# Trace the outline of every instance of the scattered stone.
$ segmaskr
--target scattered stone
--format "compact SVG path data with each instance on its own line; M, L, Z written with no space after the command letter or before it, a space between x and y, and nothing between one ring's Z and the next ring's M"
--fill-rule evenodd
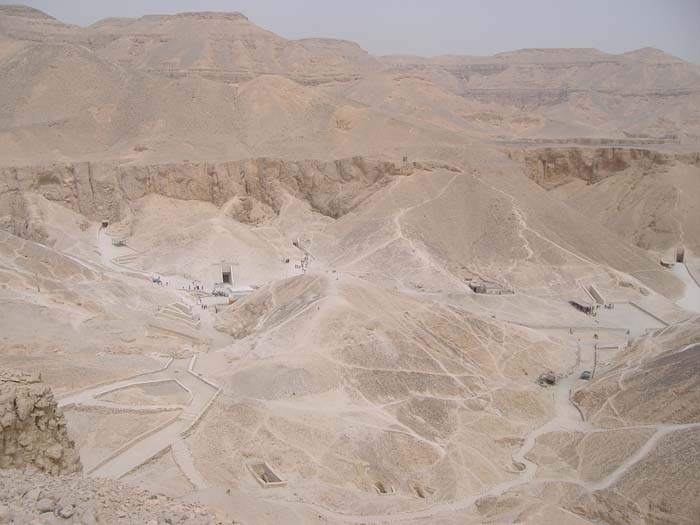
M166 496L160 496L122 484L115 480L86 478L77 474L53 476L39 471L29 478L22 470L0 469L0 523L51 525L61 523L77 525L103 525L117 523L150 524L161 525L165 523L195 525L227 525L232 522L218 518L211 510L192 504L182 504ZM31 489L11 490L12 487L23 487L30 484L35 486ZM12 521L1 516L11 516Z
M15 468L24 469L27 476L31 477L37 472L42 471L54 474L67 474L81 471L82 468L74 444L68 435L63 413L58 407L50 388L40 382L40 377L36 374L17 373L0 370L0 442L5 443L0 452L0 468Z
M57 509L57 515L62 518L66 519L70 518L74 515L75 511L75 507L71 506L66 506L68 507L63 507L59 509Z
M29 502L35 502L39 499L41 494L41 490L38 488L33 488L28 491L24 494L24 499Z
M13 516L12 512L7 505L1 504L0 505L0 524L4 524L12 522Z
M54 512L56 506L54 501L48 498L42 498L37 502L35 507L37 511L41 513L50 512Z
M72 517L75 512L75 504L73 500L69 498L64 497L57 503L55 512L57 516L61 517L66 519Z
M537 382L540 386L554 386L558 380L556 376L553 371L549 371L542 374L538 377Z
M92 508L88 508L83 510L80 516L80 521L81 525L96 525L99 523L96 511Z

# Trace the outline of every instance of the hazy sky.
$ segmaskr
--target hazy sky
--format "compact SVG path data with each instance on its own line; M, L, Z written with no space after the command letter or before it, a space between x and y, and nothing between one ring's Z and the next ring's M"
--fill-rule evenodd
M700 0L375 0L31 0L11 2L0 0L0 3L22 3L38 8L65 22L84 25L109 16L140 16L144 14L207 10L243 12L256 24L288 38L322 36L354 40L373 54L487 54L529 47L593 47L609 52L617 53L648 46L659 48L700 65Z

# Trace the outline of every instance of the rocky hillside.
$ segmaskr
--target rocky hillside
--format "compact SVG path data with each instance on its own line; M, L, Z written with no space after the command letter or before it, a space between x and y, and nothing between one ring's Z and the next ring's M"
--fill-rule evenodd
M0 523L26 524L31 523L56 523L89 525L100 524L146 524L150 525L173 524L214 525L232 522L216 516L210 511L196 505L176 502L166 496L154 494L132 488L111 480L84 478L76 475L50 476L37 473L29 474L14 470L0 470Z
M39 376L0 370L0 507L0 523L37 523L53 523L56 518L60 523L89 525L100 523L181 523L205 525L225 522L207 510L195 505L174 502L167 497L133 489L110 480L100 480L80 477L82 466L73 442L68 436L65 419L54 398L51 389L40 380Z
M0 468L13 468L20 469L32 467L51 474L68 474L82 471L79 458L72 441L68 436L65 420L62 411L58 408L50 388L41 382L39 377L25 374L0 371L0 435L2 443L0 458Z
M654 151L635 148L593 148L559 147L555 148L529 149L509 152L509 156L524 163L529 177L546 189L552 189L576 179L582 180L589 184L594 184L610 176L629 170L645 173L659 172L675 161L674 156Z
M307 275L276 282L228 309L217 320L217 328L240 338L239 347L266 357L259 361L251 360L230 375L218 376L225 398L237 400L228 407L217 406L192 436L194 460L219 480L236 475L235 465L241 458L275 448L270 456L296 486L301 486L317 500L332 498L329 503L346 511L365 510L385 499L372 486L377 482L396 488L394 508L413 510L435 491L437 500L457 499L483 487L481 478L493 483L514 479L520 471L513 457L515 436L534 422L547 419L553 409L547 392L535 384L534 379L545 365L562 374L575 360L574 355L562 347L536 339L531 332L470 315L461 310L377 288L362 279ZM262 421L261 425L234 425L235 417L248 421ZM534 378L519 383L521 377Z
M697 386L700 381L700 317L656 333L640 338L623 351L605 372L573 396L589 420L601 426L624 427L660 424L671 425L689 425L700 428L700 392Z
M324 215L338 217L350 211L375 191L389 183L393 176L409 175L415 171L431 170L436 165L417 163L405 164L373 160L358 157L327 162L314 160L293 161L263 158L221 163L194 163L136 166L124 166L111 163L76 163L0 169L0 223L7 231L19 235L25 231L30 210L22 195L27 192L37 193L51 201L57 202L94 220L119 220L127 203L150 194L157 194L178 199L206 201L220 206L233 197L251 197L278 212L288 194L310 203L314 210Z
M641 148L619 147L563 147L531 148L508 151L509 157L520 162L529 178L574 209L608 228L644 249L667 250L682 244L694 251L700 248L696 240L700 234L700 212L696 205L696 197L700 191L700 159L697 154L676 154Z
M525 118L509 132L524 137L610 137L697 140L700 122L695 111L682 114L681 106L697 107L700 94L698 87L699 68L656 49L646 48L619 55L608 54L595 49L526 49L485 57L451 56L428 59L419 57L385 57L382 62L393 71L429 80L465 98L487 104L521 109Z
M241 13L188 13L103 20L85 28L64 24L37 10L15 6L0 6L0 152L4 166L40 161L82 160L96 156L144 161L191 160L203 161L283 154L296 157L343 156L391 151L413 154L415 149L434 150L435 144L469 144L471 140L542 140L583 139L636 141L697 147L700 140L699 92L700 67L650 48L616 56L592 49L523 50L486 57L373 57L353 42L322 38L290 40L259 27Z

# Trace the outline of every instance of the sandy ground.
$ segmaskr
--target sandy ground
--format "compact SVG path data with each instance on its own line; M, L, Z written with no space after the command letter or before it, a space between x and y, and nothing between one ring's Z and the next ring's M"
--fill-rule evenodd
M0 141L0 351L3 367L40 372L63 406L89 478L112 478L215 507L246 523L674 523L691 523L697 514L697 472L700 286L697 146L700 142L697 114L700 69L652 48L613 56L594 50L523 50L492 57L373 57L352 43L327 39L288 40L262 29L240 14L205 13L104 20L88 28L70 27L33 10L0 6L0 72ZM284 485L263 488L249 470L266 462ZM570 301L593 302L592 286L603 296L594 316L577 311ZM684 246L687 262L667 270L658 263ZM232 284L222 284L222 267L232 269ZM474 292L484 282L494 294Z
M432 291L407 284L385 289L327 260L319 243L306 273L290 279L284 274L243 301L244 309L211 310L221 299L198 295L188 288L207 279L206 264L198 264L180 273L153 271L161 259L154 257L148 271L132 267L134 249L115 247L105 229L95 230L99 259L111 276L165 296L159 309L176 304L178 316L161 327L194 334L197 341L205 341L207 352L199 355L194 375L189 372L191 358L175 359L170 365L165 357L148 372L99 385L60 398L63 406L77 406L67 412L89 475L119 478L181 497L185 496L266 523L272 523L287 513L291 522L419 522L471 513L482 498L505 498L540 480L575 483L594 491L614 486L647 457L667 434L695 427L695 423L645 426L634 430L643 434L619 435L626 459L621 465L609 459L597 477L564 469L540 468L543 446L552 436L593 435L602 430L590 424L570 396L587 384L578 378L584 370L596 375L612 364L631 338L666 327L653 313L662 302L658 297L651 301L626 287L601 287L615 308L600 308L595 318L574 311L564 298L545 301L540 292L481 297L462 285L451 291ZM398 429L416 443L396 446L442 450L443 422L436 418L434 402L453 404L459 397L435 383L422 393L428 412L395 389L393 376L386 374L384 392L365 381L391 368L375 360L382 354L354 355L353 345L366 346L353 327L366 331L361 305L382 331L396 321L381 317L394 310L411 312L401 328L406 335L422 329L447 350L458 340L452 328L443 333L442 323L451 317L462 318L466 326L481 320L467 330L473 340L456 343L466 350L476 343L494 353L496 332L507 329L529 349L516 362L496 365L502 379L490 384L486 405L491 407L497 430L486 439L518 439L501 452L513 471L503 475L502 466L487 462L472 474L493 480L480 486L451 475L404 484L389 469L371 474L369 480L384 479L398 494L379 497L373 487L346 490L321 473L334 464L308 449L313 467L307 475L304 461L293 460L300 437L328 425L322 434L311 438L312 443L343 420L341 435L357 424L386 437ZM349 398L312 385L283 371L306 361L309 365L321 355L330 367L327 373L345 375L355 385ZM269 460L290 485L282 489L261 489L244 466L255 457ZM469 349L458 363L425 348L440 371L462 386L471 374ZM553 388L515 386L513 373L520 367L532 370L533 378L548 365L557 369L558 381ZM539 364L530 363L540 344L553 344L571 360L555 364L548 356ZM255 433L244 427L239 438L220 418L243 422L252 417L264 422ZM402 206L393 218L395 233L379 249L394 243L408 209ZM213 407L190 439L182 434L215 399ZM85 425L83 410L105 411L97 428ZM201 343L177 341L177 334L171 341L189 353ZM415 244L423 260L435 266L434 254ZM242 336L227 331L240 312ZM223 384L223 395L214 399L217 389L196 376ZM456 480L460 490L445 493L446 479ZM277 368L268 384L265 370L272 361ZM449 189L449 180L431 198L440 199ZM408 362L391 371L402 373L416 366ZM314 284L311 288L294 288L297 279ZM233 462L211 452L228 449ZM348 415L330 424L322 419L344 413ZM370 257L379 250L372 244L363 248ZM514 417L517 423L504 426L503 417ZM474 439L469 421L462 432ZM478 414L463 410L462 418L472 419ZM351 512L363 496L362 512ZM432 308L443 313L422 319ZM152 284L152 276L160 276L164 285ZM472 383L472 397L484 398ZM139 266L151 257L140 252ZM348 336L354 334L348 343L332 348ZM552 310L545 323L540 312ZM492 374L486 364L479 374ZM684 286L698 285L689 277ZM461 454L476 454L471 446ZM285 352L277 345L287 342ZM199 322L191 327L188 318Z
M194 282L213 287L212 256L177 263L171 256L111 244L116 232L95 227L97 263L75 256L69 261L82 271L100 271L144 295L156 294L145 335L157 324L162 357L154 356L150 368L116 378L60 397L67 412L89 476L119 478L173 495L191 498L261 523L274 523L284 514L293 522L422 522L473 514L483 498L522 498L523 491L541 481L571 483L590 491L613 488L648 459L665 437L696 428L696 423L646 424L615 435L623 462L598 455L587 443L608 429L590 421L571 396L588 387L579 374L589 370L595 379L615 364L631 339L665 328L698 288L692 278L680 276L687 291L677 305L657 294L643 295L638 284L618 285L625 278L592 263L556 268L563 278L547 292L547 284L497 296L475 294L405 222L416 210L427 210L447 196L457 179L455 174L437 178L430 194L402 204L399 200L400 185L387 190L397 204L370 241L353 247L350 262L337 261L337 249L329 249L324 237L346 225L317 223L315 233L305 232L311 258L305 271L298 269L289 277L287 264L249 272L249 282L270 282L229 308L226 300L192 291ZM375 256L397 244L408 244L416 269L396 272L391 282L373 282ZM579 454L596 456L597 474L548 463L562 435L581 443ZM586 316L569 306L568 297L582 297L582 283L595 282L615 308L599 308L596 317ZM254 460L267 460L288 484L285 488L262 489L246 469ZM534 242L524 225L521 238L526 262L508 265L501 270L512 277L528 264L536 270ZM260 239L262 250L274 252L295 214L281 216L277 225ZM143 246L156 235L147 218L132 230L134 243ZM146 217L162 213L171 203L158 198L143 204ZM536 377L549 369L555 370L557 384L547 389L533 384ZM189 211L178 202L181 214L198 213L206 225L217 213L208 207ZM379 212L370 201L354 219L357 225ZM373 485L380 481L397 493L380 497ZM565 292L570 273L580 277L570 295ZM180 241L178 251L199 239L197 234ZM425 280L429 268L441 268L434 281ZM86 415L101 413L98 426ZM371 261L365 273L352 270ZM171 318L158 317L170 308ZM164 262L169 272L157 271ZM164 284L150 282L157 275ZM564 246L552 250L568 253Z

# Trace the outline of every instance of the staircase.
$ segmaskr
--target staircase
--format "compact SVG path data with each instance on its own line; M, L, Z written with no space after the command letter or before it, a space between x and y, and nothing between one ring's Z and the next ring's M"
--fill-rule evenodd
M158 312L157 317L183 324L191 328L198 329L202 323L198 320L194 319L191 308L181 303L172 303L163 308Z

